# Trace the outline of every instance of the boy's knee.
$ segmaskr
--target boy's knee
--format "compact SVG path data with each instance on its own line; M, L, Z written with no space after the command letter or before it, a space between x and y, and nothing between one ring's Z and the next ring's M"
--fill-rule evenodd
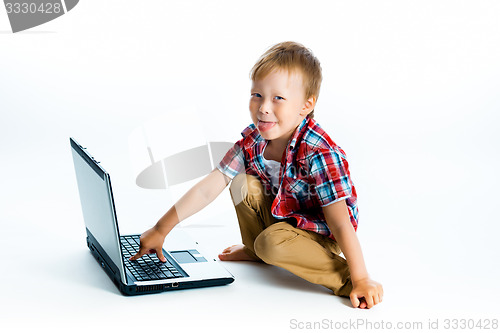
M286 222L279 222L270 226L260 233L255 240L254 245L255 252L259 258L269 264L273 264L280 261L287 256L294 255L287 246L294 239L300 235L293 231L293 227Z
M249 201L261 198L264 192L263 187L259 180L254 176L242 173L234 177L231 183L230 188L230 193L235 206L244 201Z

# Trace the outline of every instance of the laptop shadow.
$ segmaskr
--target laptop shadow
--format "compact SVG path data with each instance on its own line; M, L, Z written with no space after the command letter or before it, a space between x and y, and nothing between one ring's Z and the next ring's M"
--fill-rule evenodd
M80 286L88 287L98 289L116 295L123 295L108 276L105 271L101 268L99 264L89 251L84 251L77 253L73 253L67 257L59 259L56 267L52 267L52 272L57 275L58 279L63 279L70 283L77 284Z

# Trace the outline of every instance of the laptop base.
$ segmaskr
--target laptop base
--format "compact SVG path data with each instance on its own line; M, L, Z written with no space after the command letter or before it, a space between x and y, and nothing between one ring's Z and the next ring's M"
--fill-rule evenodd
M235 278L220 278L195 281L177 282L169 282L165 279L165 283L159 283L148 285L122 284L119 269L113 263L88 229L86 229L87 233L87 245L90 249L91 253L122 294L128 296L142 295L161 292L205 287L218 286L229 284L233 282Z

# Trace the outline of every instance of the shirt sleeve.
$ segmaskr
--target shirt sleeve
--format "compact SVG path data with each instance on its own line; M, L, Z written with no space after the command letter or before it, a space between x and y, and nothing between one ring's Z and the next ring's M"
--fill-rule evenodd
M232 148L230 148L217 167L221 172L232 179L240 173L244 173L245 171L244 155L242 147L244 138L236 142Z
M353 186L348 168L348 163L343 154L333 149L321 149L314 153L310 160L310 176L314 185L314 190L312 194L316 197L321 207L329 205L341 200L346 199L352 196L352 190Z

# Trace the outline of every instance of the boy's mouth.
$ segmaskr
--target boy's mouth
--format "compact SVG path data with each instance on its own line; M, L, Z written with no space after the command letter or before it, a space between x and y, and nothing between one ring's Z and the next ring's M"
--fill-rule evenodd
M259 131L263 132L268 130L272 128L277 123L275 122L267 122L259 120L257 126L259 130Z

